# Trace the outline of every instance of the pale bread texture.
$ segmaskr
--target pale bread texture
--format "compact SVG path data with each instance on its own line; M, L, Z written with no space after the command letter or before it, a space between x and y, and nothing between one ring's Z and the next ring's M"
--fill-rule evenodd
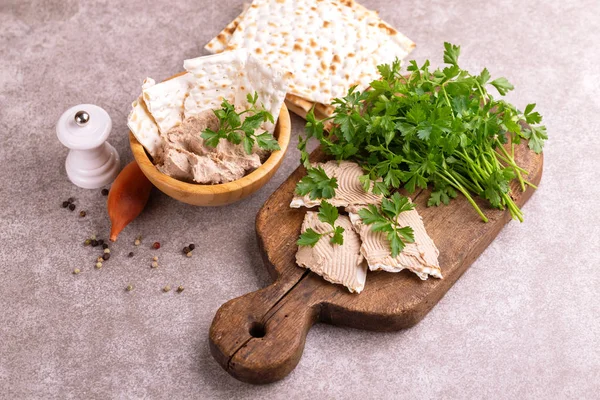
M162 140L157 126L152 116L149 112L145 104L141 95L132 104L132 109L128 116L128 120L127 123L129 128L138 141L145 147L151 156L155 156L160 146ZM150 78L146 78L143 83L142 88L145 89L155 85L155 81Z
M222 101L226 100L235 105L238 112L248 108L247 94L258 93L257 105L270 112L274 119L274 124L268 121L262 124L262 129L272 134L288 89L288 77L283 71L262 65L261 61L249 55L245 48L233 51L227 51L214 55L185 60L184 67L187 72L172 79L156 84L150 79L151 84L145 84L142 89L142 96L132 104L132 110L128 119L128 125L138 140L154 158L163 140L163 136L171 129L180 125L184 119L196 116L207 110L220 109Z
M406 57L415 46L413 42L379 18L378 14L351 0L255 0L252 5L205 47L208 51L217 52L227 49L245 48L268 65L277 67L291 74L290 89L286 101L291 110L304 117L313 105L320 109L321 115L330 116L334 110L330 105L334 98L344 96L352 85L358 85L361 90L367 88L371 81L379 78L377 65Z

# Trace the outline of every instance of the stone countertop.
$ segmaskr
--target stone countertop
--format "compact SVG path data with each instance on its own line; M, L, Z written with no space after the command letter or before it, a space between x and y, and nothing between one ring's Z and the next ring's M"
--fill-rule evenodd
M407 1L363 0L366 6L380 10L382 17L419 44L410 58L440 64L444 40L462 45L461 66L475 71L487 66L494 77L505 76L517 87L507 98L521 108L536 101L549 132L542 185L525 207L526 223L511 222L425 319L413 328L395 333L375 333L318 324L309 332L304 355L297 368L283 381L267 386L249 386L230 377L210 356L207 340L209 326L218 307L228 300L267 285L270 279L261 261L254 232L254 216L266 199L298 165L296 138L303 121L293 116L293 142L282 166L268 185L248 200L223 208L194 208L154 191L146 211L123 232L103 270L92 268L98 251L81 245L92 232L106 238L109 224L101 191L77 189L68 180L63 166L67 152L58 142L53 128L62 111L79 103L94 103L106 109L114 121L110 140L126 163L131 160L125 118L145 76L161 80L182 69L182 60L204 54L203 45L242 10L242 1L147 1L5 0L0 6L0 223L0 393L7 398L360 398L590 398L598 394L600 369L600 213L596 204L600 194L595 178L600 170L598 114L600 107L600 4L597 0ZM192 241L198 246L191 260L182 256L179 249ZM76 213L59 207L68 196L76 198ZM186 287L182 294L160 291L166 285ZM160 256L158 270L148 268L153 254ZM134 249L132 243L137 234L144 235L143 245ZM163 246L155 253L148 246L156 240ZM77 267L84 271L76 277L70 272ZM87 210L87 217L79 219L78 210ZM128 283L135 286L134 292L124 292Z

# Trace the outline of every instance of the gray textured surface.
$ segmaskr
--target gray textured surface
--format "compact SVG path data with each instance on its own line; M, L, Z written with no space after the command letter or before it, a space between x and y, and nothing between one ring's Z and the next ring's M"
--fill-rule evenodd
M486 65L494 76L506 75L518 89L509 96L520 107L536 101L551 134L541 188L525 208L526 223L511 223L425 319L414 328L398 333L380 334L320 325L310 332L302 361L286 380L259 388L235 381L212 360L207 345L208 327L217 308L229 299L266 285L269 277L261 264L254 232L254 216L267 197L298 164L294 148L273 180L251 199L225 208L205 209L182 205L156 191L143 215L127 228L113 250L113 257L100 272L91 268L97 251L80 246L85 237L94 232L106 237L108 228L104 199L97 190L78 190L67 181L64 166L66 151L56 140L53 126L64 109L86 101L104 107L114 119L111 141L126 162L131 160L126 133L125 116L145 76L163 79L181 69L183 59L203 54L202 46L241 10L241 1L35 1L3 0L0 4L0 318L0 397L9 398L412 398L591 398L598 395L600 370L600 216L598 202L600 79L600 4L597 0L567 1L518 0L494 1L363 1L419 44L412 57L440 62L443 40L461 44L463 65L477 70ZM76 196L78 208L89 211L85 220L58 206L68 196ZM148 269L153 253L147 246L156 239L161 242L159 270ZM199 246L193 259L182 257L178 249L192 240ZM125 258L137 233L146 237L133 259ZM186 286L184 294L163 293L159 290L166 284ZM293 118L294 136L302 129L301 119ZM131 294L122 290L130 282L137 287ZM75 266L84 269L80 276L70 274Z

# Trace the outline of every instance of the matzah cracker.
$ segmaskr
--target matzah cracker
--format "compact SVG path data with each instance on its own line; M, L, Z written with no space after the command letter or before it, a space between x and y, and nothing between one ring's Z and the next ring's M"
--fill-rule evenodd
M152 157L155 157L162 141L158 128L154 120L148 111L141 95L132 104L132 109L128 116L127 124L129 128L138 141L144 146ZM155 81L150 78L146 78L141 89L145 89L155 85Z
M230 23L214 38L205 45L206 50L212 53L217 53L221 52L225 50L234 32L237 28L246 11L250 5L249 3L243 3L243 12Z
M288 81L283 72L272 67L268 68L254 57L249 55L244 69L240 73L238 85L238 89L235 94L235 105L237 109L248 109L250 105L247 100L247 94L253 95L256 91L258 97L257 105L263 108L271 114L276 122L288 89ZM262 128L271 133L274 131L275 125L269 121L263 123Z
M392 62L396 57L403 59L414 47L414 43L380 19L376 13L351 0L255 0L249 10L226 28L227 34L221 33L220 39L225 40L231 35L230 48L245 47L258 52L257 56L262 57L267 64L277 65L294 73L290 85L290 94L287 100L302 116L315 104L322 107L324 115L331 115L332 109L329 105L334 97L343 97L352 85L358 84L362 90L373 80L378 79L377 65ZM311 106L306 106L294 100L291 95L305 99ZM219 51L219 47L207 46L208 51ZM230 30L235 24L239 24L232 36ZM315 54L320 57L317 63L311 59ZM324 76L328 76L329 83L323 81ZM318 67L316 71L312 70L316 63ZM302 47L307 43L313 47Z
M233 103L239 86L240 74L244 70L247 58L247 52L243 49L239 49L241 50L225 52L211 56L207 56L190 59L184 61L184 68L195 77L195 81L184 104L184 109L185 117L196 116L208 109L220 109L222 101L225 99Z
M195 80L192 74L187 73L160 83L143 90L143 99L148 110L154 119L161 133L165 133L175 126L179 125L182 120L184 108L184 102Z

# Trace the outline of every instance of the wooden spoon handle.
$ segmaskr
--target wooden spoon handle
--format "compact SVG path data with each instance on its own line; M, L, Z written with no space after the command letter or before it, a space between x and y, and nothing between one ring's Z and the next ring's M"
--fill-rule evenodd
M278 281L263 289L250 293L227 302L218 310L211 327L209 337L211 353L226 371L239 380L252 383L270 383L281 379L294 369L301 357L307 333L318 317L318 306L311 298L311 281L304 272L294 284L283 285Z

